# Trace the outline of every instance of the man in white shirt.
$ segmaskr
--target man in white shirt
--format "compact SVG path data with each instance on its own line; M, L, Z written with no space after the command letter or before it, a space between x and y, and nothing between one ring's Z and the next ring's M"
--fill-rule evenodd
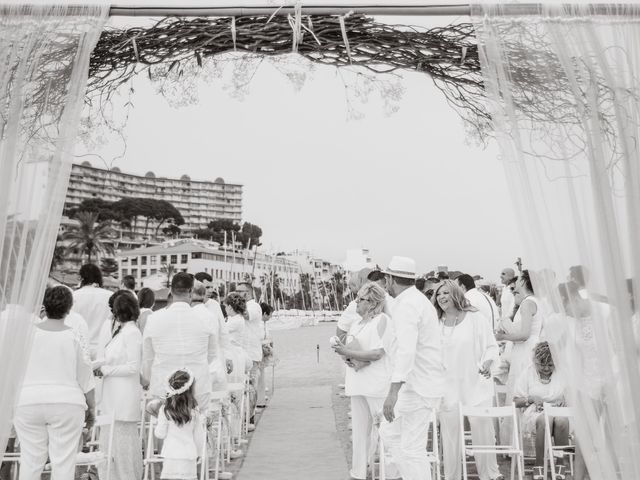
M206 297L206 289L202 282L196 280L193 289L191 306L193 310L198 312L212 324L216 339L216 357L210 364L210 372L213 391L218 391L225 390L227 382L226 356L226 351L222 341L223 335L228 337L228 333L222 312L220 312L220 316L216 313L208 308L205 303Z
M122 278L121 287L121 289L126 290L133 294L133 295L137 300L137 295L135 289L136 284L136 280L134 276L132 275L127 275Z
M501 317L512 317L515 305L515 301L513 292L510 286L515 283L515 271L511 268L504 268L500 275L501 282L503 286L500 299L501 309Z
M224 366L227 373L232 373L234 366L231 357L231 347L228 330L223 312L220 304L218 300L218 293L214 285L212 276L205 272L199 272L195 274L195 279L202 283L205 289L206 294L205 298L204 305L214 316L217 320L218 330L217 329L218 342L221 349L224 360Z
M92 360L95 358L99 342L100 333L104 323L108 321L111 317L111 313L108 302L113 292L102 288L103 282L101 271L96 265L90 264L86 264L81 267L79 272L81 279L81 287L73 293L73 297L74 301L72 310L80 315L86 322L88 326L88 334L87 341Z
M367 281L367 277L373 270L369 268L364 268L358 271L351 272L349 278L347 286L354 297L354 300L350 302L339 318L337 324L336 335L344 342L345 338L353 323L360 320L361 316L356 311L357 304L355 300L355 297L360 289Z
M471 305L477 309L487 320L494 331L500 317L499 314L499 309L491 297L478 289L476 287L473 277L467 274L462 274L455 279L465 293L465 296Z
M431 475L428 455L426 449L429 423L432 413L438 407L443 393L444 369L442 361L440 329L435 308L423 294L415 288L416 269L414 259L395 256L391 260L386 271L389 292L395 299L392 316L396 336L393 357L393 370L389 392L384 404L384 416L386 420L380 427L380 433L404 480L431 480Z
M177 369L187 367L192 371L195 377L195 395L201 410L207 411L211 389L209 365L216 357L217 340L212 322L201 313L192 309L190 305L194 279L192 275L181 272L174 275L171 284L172 303L168 308L159 310L149 315L143 336L143 350L142 373L143 383L149 385L149 391L156 397L163 398L166 394L168 376Z

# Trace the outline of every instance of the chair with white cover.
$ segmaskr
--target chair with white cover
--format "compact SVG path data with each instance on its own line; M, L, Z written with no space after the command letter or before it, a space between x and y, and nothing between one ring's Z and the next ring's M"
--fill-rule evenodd
M149 416L149 420L147 424L147 440L143 462L144 470L143 480L155 479L155 464L162 463L162 457L155 452L154 431L155 426L157 423L157 418L153 416Z
M523 480L523 451L521 445L515 406L512 404L507 406L497 407L476 407L464 406L460 404L459 409L460 441L461 443L463 479L468 480L468 475L466 461L466 456L471 456L476 454L491 453L507 455L511 455L511 480L513 480L517 468L518 479ZM513 426L510 444L478 445L467 445L465 442L464 417L511 418Z
M98 415L92 428L91 433L90 440L87 444L89 453L79 452L77 458L76 467L84 467L97 466L106 462L106 478L100 480L110 480L113 448L113 440L115 421L115 416L113 413L109 415ZM109 428L107 447L106 452L100 450L99 435L99 430L103 428Z
M207 430L207 439L210 440L211 450L215 454L215 459L212 466L214 473L214 480L229 477L230 473L224 471L225 463L225 454L230 442L230 432L223 421L224 413L224 404L228 399L229 395L227 391L213 391L211 394L209 408L208 412L209 426Z
M551 466L552 478L556 478L556 468L555 459L556 455L561 457L568 456L571 474L573 477L573 458L575 454L575 446L570 444L568 445L554 445L552 437L552 428L551 423L553 418L560 417L569 419L573 417L573 411L568 407L557 407L545 402L543 404L545 445L544 456L544 466L543 473L545 480L547 477L547 465ZM561 471L559 478L563 478Z
M246 392L246 382L239 383L227 383L227 392L235 397L237 402L236 407L238 407L239 415L238 424L234 426L238 429L239 435L239 443L244 443L243 440L246 437L248 428L248 418L247 420L248 412L248 398Z

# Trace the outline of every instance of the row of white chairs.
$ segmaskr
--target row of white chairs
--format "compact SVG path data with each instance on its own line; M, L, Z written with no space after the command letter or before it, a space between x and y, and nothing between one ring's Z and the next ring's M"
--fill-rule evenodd
M472 407L459 405L459 420L463 479L468 480L467 458L476 454L493 453L497 455L507 455L511 457L511 480L517 476L518 480L524 480L524 453L519 432L518 409L513 405L490 407ZM556 464L556 457L568 456L571 473L573 473L573 458L574 454L573 445L554 445L552 437L552 419L561 417L572 418L573 414L570 408L553 406L544 402L543 409L545 432L544 471L543 475L546 480L551 471L551 479L555 480ZM474 445L467 442L471 439L470 432L465 430L464 417L481 417L497 419L510 419L513 426L510 442L506 444L500 444L498 439L494 445ZM430 419L431 448L427 450L429 460L432 470L432 479L441 480L441 459L438 438L437 418L434 411ZM370 461L372 480L385 480L385 470L384 465L385 447L381 438L378 434L378 453L379 459L378 476L376 476L375 462L373 457Z

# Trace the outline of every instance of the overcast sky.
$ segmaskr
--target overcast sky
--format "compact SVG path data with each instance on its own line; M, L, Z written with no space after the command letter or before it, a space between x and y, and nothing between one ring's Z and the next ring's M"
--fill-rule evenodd
M404 92L392 115L375 91L366 103L352 102L355 116L346 99L345 83L352 84L356 75L320 65L310 68L294 61L279 68L308 77L300 89L270 63L262 63L243 98L230 95L231 74L211 82L200 81L197 104L178 108L159 95L144 74L135 79L132 110L126 127L127 149L125 157L112 163L126 172L142 174L152 169L158 176L178 177L184 174L200 180L212 180L221 175L227 182L243 184L243 220L262 226L264 251L308 249L335 262L343 262L347 248L369 247L375 262L385 266L393 254L414 257L421 273L441 265L496 279L501 268L512 264L522 249L510 204L505 178L494 141L485 149L468 142L461 120L425 74L405 73L401 82ZM123 147L115 138L102 147L91 150L110 161ZM432 19L428 22L449 23L444 19ZM88 158L96 166L102 165L98 159Z

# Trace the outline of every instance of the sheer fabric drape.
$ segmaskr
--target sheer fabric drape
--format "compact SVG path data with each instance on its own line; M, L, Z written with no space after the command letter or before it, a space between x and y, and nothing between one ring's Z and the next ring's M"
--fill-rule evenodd
M633 6L606 5L596 12L585 6L568 6L557 3L541 6L535 15L510 15L507 5L472 5L487 96L514 206L526 246L523 262L533 273L534 290L546 309L543 336L550 341L556 366L568 384L568 401L576 413L575 432L592 480L640 478L640 408L640 388L638 320L635 308L640 305L638 276L640 272L640 8Z
M29 355L32 336L32 319L39 312L42 294L46 283L63 207L71 164L71 156L86 86L90 54L98 39L108 15L108 6L96 4L83 6L56 5L40 6L35 1L29 6L0 1L0 318L0 459L3 455L11 424L13 408Z

